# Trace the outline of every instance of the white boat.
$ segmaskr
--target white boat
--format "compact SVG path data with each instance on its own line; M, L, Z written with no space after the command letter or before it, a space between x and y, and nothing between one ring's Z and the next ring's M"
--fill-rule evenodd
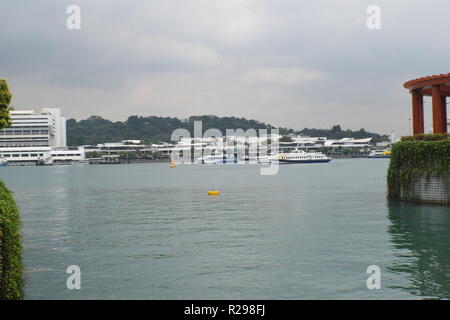
M4 157L0 157L0 167L3 167L7 165L7 162L5 158Z
M271 157L269 156L261 156L257 157L257 162L261 164L266 164L271 162Z
M309 153L302 150L296 150L290 153L277 154L270 157L270 162L281 163L291 164L298 163L327 163L331 161L331 158L319 152Z
M236 163L236 159L233 155L221 154L216 154L214 155L210 155L201 157L196 160L197 164L217 164L232 163Z
M244 156L240 159L243 161L247 161L251 163L255 163L262 164L270 163L270 157L268 156Z
M389 150L375 150L369 153L368 158L390 158L391 154L391 151Z

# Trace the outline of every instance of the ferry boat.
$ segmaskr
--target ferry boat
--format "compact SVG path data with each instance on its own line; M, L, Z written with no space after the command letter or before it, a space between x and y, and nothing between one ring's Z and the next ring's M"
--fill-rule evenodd
M369 153L368 158L390 158L391 154L391 151L389 150L375 150Z
M312 153L308 153L302 150L297 150L290 153L286 153L274 155L270 158L271 162L284 163L327 163L331 161L331 158L319 152Z
M246 161L253 163L264 164L270 163L270 156L244 156L240 159L245 162Z
M196 160L197 164L221 164L232 163L236 163L236 159L233 155L221 154L216 154L214 155L210 155L201 157Z

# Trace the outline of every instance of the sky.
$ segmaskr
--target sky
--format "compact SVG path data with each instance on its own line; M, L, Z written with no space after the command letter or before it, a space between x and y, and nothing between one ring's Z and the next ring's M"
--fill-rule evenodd
M6 78L13 94L12 105L17 109L35 109L59 107L67 118L84 119L94 114L115 121L124 121L129 115L186 117L205 114L244 117L294 129L311 128L328 128L339 123L344 129L366 130L389 134L393 129L398 136L411 133L411 98L402 83L418 77L449 72L450 46L448 39L450 2L446 0L420 1L416 0L191 0L70 0L28 0L1 1L0 8L0 78ZM71 16L66 11L71 4L81 8L81 30L67 29L67 19ZM367 7L377 5L381 10L381 29L367 28ZM431 115L429 100L425 102L427 126Z

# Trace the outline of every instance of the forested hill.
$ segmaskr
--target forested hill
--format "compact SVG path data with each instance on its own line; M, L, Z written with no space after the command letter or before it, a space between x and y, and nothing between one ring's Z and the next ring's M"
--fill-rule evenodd
M244 118L228 117L220 117L205 115L203 116L193 116L188 119L180 119L172 117L163 117L151 116L147 117L135 116L130 116L125 122L113 122L98 116L92 116L85 120L77 121L73 119L67 120L67 127L68 145L89 145L107 142L114 142L131 139L144 140L149 143L170 142L171 135L174 130L180 128L188 129L193 134L193 129L194 121L202 121L202 127L204 131L210 128L218 128L224 135L226 129L235 129L239 128L245 130L252 128L257 129L270 129L275 127L255 120L248 120ZM288 134L288 130L284 128L280 128L281 134Z
M124 122L119 121L115 122L105 119L99 116L92 116L88 119L77 122L74 118L67 121L67 137L69 146L88 145L94 145L100 143L111 142L115 142L134 139L139 140L144 140L148 143L170 142L171 135L174 130L180 128L185 128L193 132L193 127L194 121L202 121L203 131L212 128L218 128L224 135L226 129L241 129L246 130L252 128L257 129L271 129L276 127L269 124L254 120L248 120L244 118L230 117L220 117L209 115L202 116L193 116L188 119L180 119L172 117L163 117L151 116L147 117L137 116L131 116ZM351 136L357 138L374 137L375 142L387 140L387 136L382 136L361 130L354 132L350 130L342 131L339 126L334 126L332 130L320 129L305 129L299 132L299 134L332 138ZM280 134L286 135L294 131L286 128L279 128Z
M361 139L371 137L373 138L373 142L389 141L389 135L381 135L365 131L362 127L359 131L353 131L348 129L343 131L340 125L336 125L329 129L310 129L306 128L302 130L294 132L297 134L305 136L318 137L326 137L329 139L335 139L350 138Z

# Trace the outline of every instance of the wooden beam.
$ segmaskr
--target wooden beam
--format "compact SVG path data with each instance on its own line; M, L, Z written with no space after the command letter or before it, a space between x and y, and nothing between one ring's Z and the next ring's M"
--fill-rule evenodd
M433 123L433 133L447 133L447 127L446 123L447 119L446 112L446 104L442 102L445 100L441 95L440 85L433 85L432 88L432 101Z
M422 134L424 133L424 121L423 100L423 96L421 93L417 92L412 92L412 108L413 130L413 135Z

